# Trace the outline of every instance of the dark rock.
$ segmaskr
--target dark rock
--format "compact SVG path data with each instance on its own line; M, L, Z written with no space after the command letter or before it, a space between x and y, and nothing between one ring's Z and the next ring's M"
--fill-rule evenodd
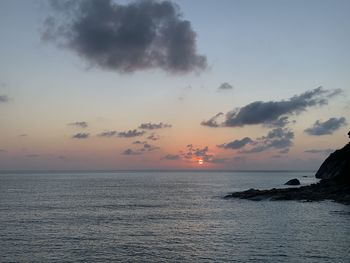
M251 189L241 192L236 192L224 198L238 198L258 201L259 200L293 200L314 201L331 200L345 204L350 205L350 143L341 149L334 152L326 159L317 172L315 176L321 180L319 183L295 188L275 189L265 190ZM296 183L300 184L299 179L292 179L285 184L290 185L296 185Z
M300 181L298 179L294 178L295 179L292 179L286 182L285 185L300 185Z
M350 183L350 144L346 144L342 149L338 150L337 150L333 153L326 159L318 170L315 176L320 179L332 179L343 182Z

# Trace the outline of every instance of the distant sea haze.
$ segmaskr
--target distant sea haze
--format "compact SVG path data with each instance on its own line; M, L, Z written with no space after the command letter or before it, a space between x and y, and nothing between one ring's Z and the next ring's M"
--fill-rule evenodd
M7 173L3 171L0 176L0 262L192 262L349 262L350 226L350 207L331 202L264 201L256 202L245 200L226 200L222 197L229 193L252 188L265 189L283 187L285 182L292 178L298 178L303 185L315 182L314 172L272 171L249 172L227 171L146 171L90 172L82 171L46 172L24 171Z

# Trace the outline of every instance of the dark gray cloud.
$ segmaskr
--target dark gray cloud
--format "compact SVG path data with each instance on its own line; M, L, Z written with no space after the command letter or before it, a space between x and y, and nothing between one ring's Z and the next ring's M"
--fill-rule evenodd
M160 136L154 133L153 133L146 138L150 140L156 141L160 139Z
M97 134L97 136L102 137L107 137L109 138L117 135L119 133L116 131L107 131Z
M72 138L77 139L87 139L89 137L89 133L78 133L74 135L73 134Z
M232 90L233 88L233 86L226 82L222 83L218 88L218 91L223 91Z
M74 126L80 128L86 128L88 127L88 123L84 121L76 121L78 122L69 123L68 126Z
M170 1L156 1L150 0L133 2L123 5L116 3L111 0L56 0L50 2L54 12L46 19L44 26L43 39L54 42L61 46L67 47L92 64L107 69L115 70L121 72L132 72L152 68L160 68L172 73L185 73L205 69L207 65L205 56L198 55L196 49L196 35L189 21L183 19L179 7Z
M324 122L322 122L319 120L316 121L313 126L304 130L304 132L310 135L320 136L323 135L328 135L333 133L334 132L347 124L346 120L343 116L339 118L331 118Z
M257 153L265 151L271 149L277 149L281 154L289 152L289 148L293 145L294 133L290 129L286 128L274 128L268 132L266 136L259 137L254 140L248 137L243 138L219 145L217 147L225 149L231 149L235 150L240 149L239 153Z
M141 136L145 134L145 131L139 131L135 129L133 130L129 130L124 132L120 132L118 133L118 137L125 138L129 138Z
M239 149L244 147L248 144L252 143L254 141L251 138L247 137L244 138L240 140L235 140L231 142L222 144L221 145L217 145L218 148L231 149Z
M141 153L137 151L135 151L129 148L130 149L127 149L121 153L124 155L140 155Z
M179 160L180 158L180 156L179 155L171 154L167 154L167 155L161 158L161 160Z
M0 153L6 153L7 151L3 149L0 149Z
M29 135L25 134L22 134L18 135L18 137L27 137Z
M143 129L152 130L156 129L171 128L172 126L172 125L165 123L159 122L161 123L152 123L148 122L150 123L142 123L139 127L139 129Z
M329 99L341 93L341 90L327 90L320 87L317 88L298 95L296 95L286 100L265 102L261 101L256 101L226 113L225 121L221 123L214 122L214 125L210 125L210 119L207 124L206 120L200 124L210 127L216 127L220 126L227 127L241 127L247 125L255 125L259 124L271 126L274 122L276 126L286 125L288 120L282 117L299 114L308 108L314 106L321 106L327 104Z
M334 153L334 149L326 148L328 149L312 149L306 150L303 152L308 153L317 154L322 153L320 154L328 155L332 153L333 151Z
M201 124L202 126L215 127L219 127L222 125L220 124L219 124L217 120L220 116L224 115L224 113L220 112L218 113L214 116L208 120L206 121L202 121Z
M289 129L285 128L276 128L270 131L269 131L267 135L260 137L255 140L248 140L251 139L247 137L241 140L237 140L237 144L233 144L237 147L241 145L245 142L248 142L240 148L246 148L239 151L239 153L243 153L247 154L252 153L259 153L268 150L273 149L277 149L281 154L289 152L289 148L293 145L294 132ZM227 149L235 149L231 147L221 147ZM248 145L252 145L249 149L244 147ZM227 145L226 143L222 145Z

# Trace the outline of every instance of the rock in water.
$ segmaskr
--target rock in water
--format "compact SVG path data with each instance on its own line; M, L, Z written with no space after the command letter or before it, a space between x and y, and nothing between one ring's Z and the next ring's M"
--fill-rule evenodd
M337 150L328 157L323 163L317 172L315 176L320 179L325 180L334 180L345 183L350 184L350 144L346 144L342 149Z
M333 200L345 204L350 205L350 144L346 144L343 148L332 153L323 163L317 172L315 176L321 180L317 184L313 184L296 188L288 188L264 190L251 189L241 192L235 192L225 197L228 198L237 198L253 200L257 201L266 199L271 200L305 200L310 201ZM292 179L285 184L290 185L295 185L296 182L301 183L296 179Z
M298 179L294 178L295 179L292 179L286 182L285 185L300 185L300 181Z

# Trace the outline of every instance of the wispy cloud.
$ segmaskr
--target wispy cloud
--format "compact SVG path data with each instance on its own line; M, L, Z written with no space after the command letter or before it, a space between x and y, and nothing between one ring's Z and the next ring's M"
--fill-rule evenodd
M121 153L124 155L139 155L142 153L138 151L135 151L129 148L130 149L127 149Z
M232 88L234 87L230 84L226 82L222 83L218 88L218 91L226 91L234 89Z
M151 140L156 141L160 139L160 136L154 133L153 133L146 138L149 140Z
M319 120L316 121L313 126L304 130L305 133L316 136L327 135L331 134L334 132L347 124L346 119L343 117L339 118L331 118L326 121L323 122Z
M137 141L132 142L132 144L137 144L135 145L140 144L144 144L148 142L144 141L141 141L137 140Z
M73 122L66 125L71 126L72 126L80 128L86 128L88 127L88 123L84 121L76 121L78 122Z
M209 127L214 128L219 127L222 125L216 120L221 116L225 114L221 112L218 113L214 116L208 120L206 122L205 120L200 123L202 124L200 125Z
M97 136L102 137L108 137L108 138L116 136L118 133L117 131L107 131L97 134Z
M78 133L74 135L73 134L72 138L77 139L87 139L89 137L89 133Z
M158 129L171 128L172 126L172 125L165 123L159 122L161 123L152 123L148 122L150 123L142 123L139 127L139 129L143 129L150 130Z
M121 153L124 155L139 155L155 151L159 150L160 148L156 146L149 144L146 142L144 142L142 146L142 148L137 149L133 149L129 148ZM139 145L141 143L136 143L136 145ZM135 144L134 142L133 144Z
M139 131L135 129L134 130L130 130L122 132L120 132L118 133L118 137L125 138L129 138L141 136L145 134L145 131Z
M221 145L217 145L218 148L231 149L239 149L244 147L248 144L253 143L253 140L251 138L247 137L244 138L240 140L235 140L231 142L222 144Z
M161 158L161 160L179 160L180 158L180 156L176 154L167 154L167 155Z
M62 45L72 50L92 64L105 69L115 70L119 72L132 72L152 68L160 68L171 73L185 73L193 71L201 71L207 67L206 57L196 53L196 34L192 28L190 21L183 19L179 6L169 1L136 1L123 5L110 0L97 1L91 0L68 0L66 1L51 1L54 14L47 18L44 25L43 39Z

